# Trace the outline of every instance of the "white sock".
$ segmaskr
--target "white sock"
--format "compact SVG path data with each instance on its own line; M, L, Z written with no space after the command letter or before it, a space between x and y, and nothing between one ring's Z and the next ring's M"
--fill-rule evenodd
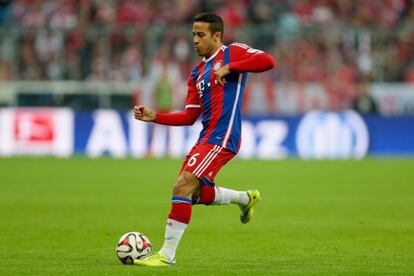
M238 191L230 189L215 186L215 197L213 202L212 205L221 205L228 204L232 203L242 205L246 205L249 203L250 199L246 191Z
M171 261L175 260L175 255L177 247L182 236L185 230L188 225L184 223L182 223L172 219L167 219L167 221L165 233L165 240L163 245L159 252L161 252Z

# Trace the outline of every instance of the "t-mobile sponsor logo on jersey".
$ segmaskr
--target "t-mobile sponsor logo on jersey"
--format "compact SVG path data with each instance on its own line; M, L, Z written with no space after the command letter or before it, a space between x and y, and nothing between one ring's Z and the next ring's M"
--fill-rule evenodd
M299 125L296 137L296 142L299 156L305 159L340 159L351 158L362 159L366 154L368 149L369 139L368 131L364 120L355 111L345 111L340 113L317 111L313 111L306 114Z

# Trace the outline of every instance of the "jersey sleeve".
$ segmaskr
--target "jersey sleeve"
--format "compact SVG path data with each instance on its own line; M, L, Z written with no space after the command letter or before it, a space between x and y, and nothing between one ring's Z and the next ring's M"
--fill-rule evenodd
M192 75L190 75L187 82L188 86L188 89L186 102L185 109L190 108L201 108L200 101L200 100L196 86L193 80Z
M270 69L275 66L275 61L273 57L269 54L263 51L256 49L252 48L248 45L240 43L233 43L229 45L230 49L230 59L229 68L231 71L242 72L262 72Z
M154 121L156 123L164 125L175 126L192 125L196 121L199 116L202 110L194 108L189 108L184 111L172 113L156 113L156 117Z
M249 58L250 57L257 53L264 53L263 51L256 49L255 49L250 46L246 44L235 42L234 42L229 45L230 49L231 57L231 61L238 61Z

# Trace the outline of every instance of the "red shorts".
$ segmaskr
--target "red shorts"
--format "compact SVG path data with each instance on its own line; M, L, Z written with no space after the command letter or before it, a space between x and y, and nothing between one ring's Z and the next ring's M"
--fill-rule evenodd
M213 183L215 177L223 165L224 165L234 157L236 154L220 146L214 144L204 143L200 144L196 144L187 155L185 159L181 168L180 173L184 170L189 172L193 174L202 181L204 182L205 178Z

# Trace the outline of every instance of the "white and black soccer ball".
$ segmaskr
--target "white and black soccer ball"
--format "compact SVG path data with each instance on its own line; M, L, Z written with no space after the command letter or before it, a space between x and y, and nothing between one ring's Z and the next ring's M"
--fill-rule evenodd
M123 234L116 244L116 252L119 259L123 264L133 264L133 260L138 259L143 259L148 256L152 253L152 247L151 243L147 237L143 234L138 232L129 232L124 234Z

